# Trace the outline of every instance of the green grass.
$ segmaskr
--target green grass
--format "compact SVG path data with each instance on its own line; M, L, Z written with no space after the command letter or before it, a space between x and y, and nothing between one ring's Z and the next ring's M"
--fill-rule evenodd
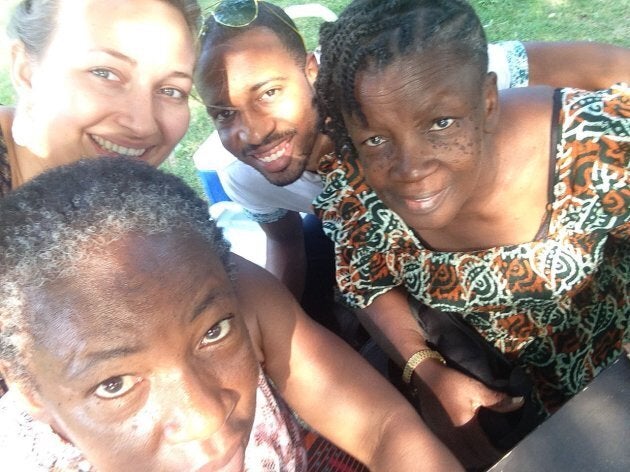
M630 23L627 19L630 8L630 0L470 0L481 18L491 41L514 39L525 40L587 40L605 42L630 47ZM201 104L191 99L191 125L186 135L171 157L162 165L166 169L183 177L189 184L202 193L191 158L195 150L213 129ZM318 20L297 19L298 27L303 34L308 48L313 49L317 43ZM0 60L0 103L13 103L14 97L6 69L7 60ZM16 0L2 0L0 7L0 26L4 29L11 5L15 4ZM337 13L341 12L350 0L323 0L319 2ZM285 6L307 2L286 0L274 2L281 6ZM213 4L216 0L204 0L199 2L204 6ZM0 53L2 48L4 43L0 42Z
M525 40L584 40L604 42L626 46L630 46L630 23L627 18L630 7L630 0L471 0L485 27L490 40L514 39Z

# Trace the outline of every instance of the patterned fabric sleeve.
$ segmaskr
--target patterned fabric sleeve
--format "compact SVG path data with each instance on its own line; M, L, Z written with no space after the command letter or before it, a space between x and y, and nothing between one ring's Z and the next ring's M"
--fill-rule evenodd
M258 386L256 396L256 409L254 422L246 450L244 472L269 471L282 471L307 472L307 460L306 451L304 447L301 427L286 404L276 393L261 370L258 380Z
M630 91L626 84L617 84L607 90L592 92L575 89L563 89L559 91L562 106L560 121L562 125L558 147L558 178L554 191L556 195L555 205L560 213L556 223L572 230L587 232L605 231L618 238L630 239ZM580 207L580 212L572 211L574 207Z
M505 41L503 42L497 43L507 49L507 60L511 78L509 88L521 87L525 87L529 85L529 67L527 54L524 45L519 41Z
M323 229L335 244L335 255L337 270L337 282L343 296L350 305L359 308L365 308L377 297L402 283L400 260L391 246L399 243L404 247L409 241L406 227L394 213L382 204L380 200L364 180L358 162L354 158L340 159L328 154L320 163L320 171L324 184L324 189L314 202L315 212L323 222Z

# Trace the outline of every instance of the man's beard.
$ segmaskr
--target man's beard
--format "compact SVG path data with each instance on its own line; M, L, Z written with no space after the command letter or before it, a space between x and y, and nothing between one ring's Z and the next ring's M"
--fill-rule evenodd
M303 174L306 171L307 159L305 159L297 165L295 169L292 168L293 161L288 168L283 171L276 174L270 175L265 174L261 172L264 177L272 184L279 187L283 187L293 183L297 181Z

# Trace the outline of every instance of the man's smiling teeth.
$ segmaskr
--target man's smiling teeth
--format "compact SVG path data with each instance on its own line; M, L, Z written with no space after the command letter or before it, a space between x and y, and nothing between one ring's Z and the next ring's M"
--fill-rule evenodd
M132 157L136 157L142 155L146 150L146 148L141 148L137 149L120 146L101 137L93 135L91 135L94 140L103 148L108 151L113 152L117 154Z
M272 162L276 160L285 154L289 142L287 141L276 147L276 151L270 154L258 155L257 158L264 163L268 163Z
M260 160L265 163L273 162L274 161L283 155L283 150L280 150L276 152L264 157L261 157Z

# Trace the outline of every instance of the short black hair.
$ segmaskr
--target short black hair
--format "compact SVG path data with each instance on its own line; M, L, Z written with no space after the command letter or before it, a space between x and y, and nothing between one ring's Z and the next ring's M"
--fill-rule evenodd
M435 49L453 52L478 67L481 77L487 70L487 40L482 26L473 8L464 0L354 0L341 14L336 22L322 24L320 31L320 42L322 51L321 62L316 83L316 96L320 119L320 129L332 137L337 152L356 154L343 120L343 114L354 115L365 121L355 90L356 75L369 67L382 70L398 58Z
M24 362L37 320L36 314L30 313L27 293L59 278L74 274L81 261L88 259L96 248L102 247L130 233L144 235L160 234L199 235L207 244L208 250L214 252L229 272L229 247L215 223L209 218L208 204L179 178L135 159L105 157L85 159L47 171L0 199L0 327L0 360L7 363L13 376L25 379L29 378Z

